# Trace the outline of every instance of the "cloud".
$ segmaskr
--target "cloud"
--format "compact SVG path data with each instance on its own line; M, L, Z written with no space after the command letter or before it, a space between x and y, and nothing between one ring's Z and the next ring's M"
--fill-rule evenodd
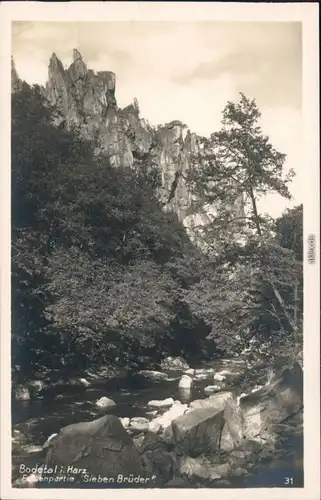
M173 83L183 86L189 86L200 80L214 80L224 76L230 76L238 90L257 98L262 105L272 107L285 106L301 107L302 76L301 27L300 23L265 23L260 31L256 25L249 33L245 32L245 26L238 26L233 36L226 45L224 53L218 57L203 61L196 65L191 71L175 75L172 79Z

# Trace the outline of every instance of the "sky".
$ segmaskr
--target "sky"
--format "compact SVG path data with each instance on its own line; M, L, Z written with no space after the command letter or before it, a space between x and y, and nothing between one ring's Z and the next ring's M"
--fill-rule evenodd
M116 98L119 106L123 107L132 102L134 97L138 99L141 115L154 125L180 119L194 132L207 136L220 129L222 110L228 100L237 100L239 91L256 100L262 114L261 125L264 133L269 136L274 147L287 155L285 170L293 168L296 174L290 189L294 199L290 202L274 195L265 198L260 204L260 209L274 216L280 215L285 208L303 202L303 170L301 158L301 109L302 61L301 24L292 22L210 22L90 22L14 22L12 28L12 52L19 76L28 82L45 84L47 77L49 59L54 51L66 67L72 62L72 48L78 49L88 67L96 71L109 70L116 74Z

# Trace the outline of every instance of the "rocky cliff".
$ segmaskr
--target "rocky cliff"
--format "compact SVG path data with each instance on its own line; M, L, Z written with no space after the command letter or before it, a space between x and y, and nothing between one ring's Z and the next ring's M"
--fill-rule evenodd
M190 132L185 125L178 121L173 121L163 126L153 127L140 117L138 103L135 98L133 103L122 109L118 107L115 95L116 81L115 73L108 71L101 71L96 73L87 67L78 50L73 49L73 62L67 70L54 53L49 61L48 80L44 92L49 101L59 109L69 127L76 126L85 138L95 139L98 151L108 157L112 165L137 168L141 165L155 166L159 171L161 178L161 186L158 191L159 197L164 209L174 211L181 222L190 227L196 219L187 216L187 211L191 201L191 194L186 184L185 175L190 167L192 154L197 152L199 141L197 135ZM13 89L17 88L18 77L13 64L12 75ZM205 222L203 216L196 221Z

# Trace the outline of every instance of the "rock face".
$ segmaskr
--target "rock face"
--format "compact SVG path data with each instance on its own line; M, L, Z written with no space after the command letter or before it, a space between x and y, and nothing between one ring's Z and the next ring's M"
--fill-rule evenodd
M153 127L140 117L137 99L123 109L118 107L115 95L116 87L116 75L111 71L100 71L96 73L87 67L78 50L73 49L73 61L67 70L55 54L50 58L47 83L43 92L53 106L57 107L69 128L76 127L83 137L95 141L97 153L104 154L115 167L127 167L156 172L160 178L157 194L164 209L176 213L180 221L191 229L194 223L199 224L209 219L206 215L192 217L187 214L192 198L186 183L186 174L191 167L191 156L199 151L200 138L189 131L185 125L179 121L173 121L163 126ZM12 62L12 89L18 90L20 80ZM241 202L236 210L238 215L243 215L243 206Z
M286 368L279 374L274 376L268 384L260 389L240 399L240 407L243 418L243 434L248 439L255 439L264 441L273 439L274 430L272 426L283 422L289 417L299 412L303 406L303 372L299 363L295 363L292 367Z
M131 438L126 431L117 417L111 415L107 415L92 422L83 422L70 425L60 430L58 436L51 441L47 455L46 462L48 466L71 466L75 469L86 469L88 475L111 477L115 478L120 474L125 476L144 474L145 470L142 463L141 458ZM82 479L80 472L77 479L80 483Z
M11 58L11 84L12 92L18 91L20 89L21 85L21 81L18 75L13 58Z

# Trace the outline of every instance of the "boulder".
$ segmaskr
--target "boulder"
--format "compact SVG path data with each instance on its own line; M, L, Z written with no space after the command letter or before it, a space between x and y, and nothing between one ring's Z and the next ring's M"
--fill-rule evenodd
M115 406L116 404L113 400L107 397L103 397L96 401L95 405L100 408L106 408Z
M215 393L221 391L222 388L220 386L216 385L211 385L213 386L208 386L204 388L204 392L206 395L210 395Z
M167 428L171 425L172 421L182 415L186 412L188 408L187 404L183 404L179 401L175 401L171 408L163 414L158 416L149 423L149 431L156 433Z
M161 361L161 369L171 371L171 370L176 371L182 371L187 370L189 369L189 365L187 363L183 358L179 357L167 357L167 358Z
M220 438L224 422L224 412L212 407L196 409L179 417L172 422L173 438L176 445L176 453L185 455L196 456L202 454L210 454L219 449Z
M180 380L179 383L179 388L186 389L192 388L191 387L193 383L193 379L189 376L187 375L183 375Z
M190 403L190 407L189 412L195 409L204 408L215 408L220 411L225 409L228 402L229 401L234 399L234 395L230 392L224 391L210 396L209 398L203 399L195 400Z
M243 439L243 416L237 401L237 397L231 397L226 403L224 411L224 425L221 436L220 445L220 449L224 451L228 451L232 450L237 447L242 443Z
M138 372L138 375L142 376L142 377L151 379L157 381L163 381L168 380L168 375L164 373L158 371L148 370L142 370Z
M282 370L279 374L275 374L272 378L270 382L260 389L241 398L239 402L243 420L243 435L248 439L256 439L260 441L271 440L275 440L275 435L273 426L282 422L302 409L303 405L303 374L301 366L297 363Z
M76 479L75 485L83 482L81 469L86 469L88 475L98 476L115 477L121 474L128 477L129 474L138 475L144 475L145 471L140 455L131 438L126 431L117 417L112 415L106 415L91 422L82 422L70 425L61 429L58 435L51 441L46 458L46 464L50 467L56 466L74 467L73 473Z
M194 376L195 374L195 369L190 368L186 370L185 369L184 374L191 376Z
M18 385L15 390L15 399L18 400L22 401L26 401L30 400L30 393L28 388L21 385Z
M152 433L147 433L141 445L140 449L142 453L142 457L146 466L147 470L152 470L157 478L156 486L162 486L171 479L172 479L176 472L177 468L177 464L175 455L173 451L173 446L162 439L162 437Z
M170 406L174 404L174 402L173 398L168 398L164 400L152 400L147 403L148 406L151 407L159 408L166 407Z

